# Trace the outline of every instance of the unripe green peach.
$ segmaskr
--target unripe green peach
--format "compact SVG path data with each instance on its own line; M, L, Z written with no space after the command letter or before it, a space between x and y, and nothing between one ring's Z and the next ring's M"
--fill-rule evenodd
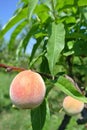
M29 109L34 108L40 105L44 99L45 95L46 89L44 82L41 76L39 76L41 75L37 73L30 70L26 70L24 71L23 71L16 75L16 76L13 80L10 86L10 98L13 104L17 107L26 109L29 108Z
M84 107L84 103L83 102L71 97L72 96L67 96L66 98L65 96L63 103L63 107L65 111L68 115L74 115L78 114L82 111Z

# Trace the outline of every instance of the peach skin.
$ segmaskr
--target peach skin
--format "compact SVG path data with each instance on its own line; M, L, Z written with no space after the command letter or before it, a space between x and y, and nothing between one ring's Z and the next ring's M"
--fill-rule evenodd
M65 111L68 115L74 115L78 114L82 111L84 107L84 103L83 102L76 99L70 96L66 96L64 99L63 103L63 107Z
M31 109L36 107L40 105L44 99L45 98L45 94L46 90L45 84L41 76L39 76L41 75L37 73L30 70L26 70L24 71L23 71L16 75L16 76L13 80L10 86L10 98L12 102L16 107L26 109Z

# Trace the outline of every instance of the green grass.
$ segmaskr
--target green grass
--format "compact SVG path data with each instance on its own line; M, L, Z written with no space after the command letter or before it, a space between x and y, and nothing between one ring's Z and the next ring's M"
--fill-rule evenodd
M9 97L9 90L10 84L15 75L15 74L11 72L12 73L4 73L0 72L0 130L32 130L32 128L30 118L30 110L22 110L16 109L12 107L12 104ZM65 111L60 111L61 109L62 103L61 103L65 95L60 91L56 89L58 88L54 88L54 90L52 90L49 94L48 101L49 99L49 104L51 115L50 123L49 121L48 124L44 130L57 130L58 127L61 123L63 119L65 113L63 112ZM76 116L73 116L71 120L66 129L67 130L86 130L87 128L86 129L85 125L80 125L82 126L77 125L76 121L79 116L80 118L80 115Z
M16 110L13 110L9 111L5 111L1 113L0 126L0 130L31 130L32 127L31 126L29 113L29 109L28 111L24 110L26 111Z

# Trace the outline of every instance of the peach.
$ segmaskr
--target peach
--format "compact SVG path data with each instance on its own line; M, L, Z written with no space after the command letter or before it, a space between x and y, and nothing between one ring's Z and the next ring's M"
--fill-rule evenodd
M39 76L41 75L37 73L30 70L27 70L23 71L16 75L16 76L13 80L10 86L10 98L12 102L15 106L19 108L23 108L25 109L30 108L28 109L34 108L40 105L44 99L45 98L45 94L46 90L45 84L41 76Z
M65 111L68 115L74 115L78 114L82 111L84 107L84 103L83 102L76 99L70 96L66 96L64 99L63 103L63 107Z

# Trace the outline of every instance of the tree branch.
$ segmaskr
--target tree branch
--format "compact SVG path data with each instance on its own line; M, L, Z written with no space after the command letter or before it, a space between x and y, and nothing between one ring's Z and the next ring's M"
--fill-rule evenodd
M69 116L66 114L65 113L64 118L61 124L58 129L59 130L65 130L69 122L70 122L71 116Z
M20 72L26 70L27 70L27 69L19 67L11 66L9 66L5 64L0 64L1 69L2 68L5 68L7 72L13 71L17 71ZM40 74L40 75L49 79L53 79L53 76L49 74L44 73L35 71L36 70L31 70L38 73ZM56 79L56 76L55 77Z
M16 67L12 66L9 66L4 64L0 64L1 69L2 68L5 68L7 72L14 71L18 71L18 72L26 70L25 68Z

